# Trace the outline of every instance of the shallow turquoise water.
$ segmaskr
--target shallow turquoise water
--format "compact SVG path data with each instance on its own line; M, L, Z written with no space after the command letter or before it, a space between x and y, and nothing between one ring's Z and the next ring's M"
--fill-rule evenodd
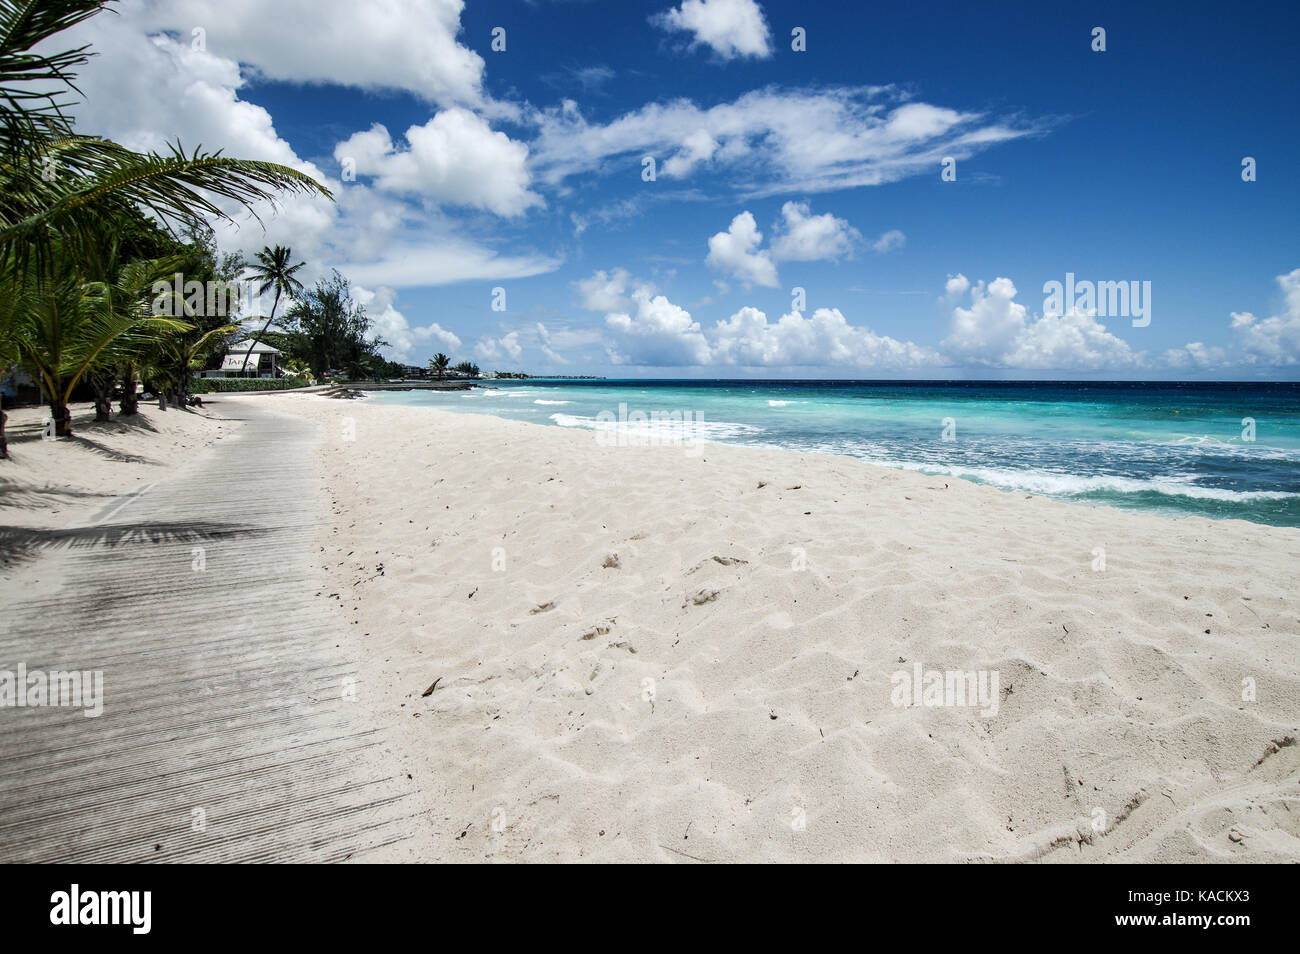
M849 455L878 464L968 479L1009 489L1089 503L1300 527L1300 384L1071 382L593 381L489 381L495 387L463 392L376 392L372 401L486 414L559 426L632 433L671 430L673 436ZM685 423L649 426L635 420L636 412L678 415Z

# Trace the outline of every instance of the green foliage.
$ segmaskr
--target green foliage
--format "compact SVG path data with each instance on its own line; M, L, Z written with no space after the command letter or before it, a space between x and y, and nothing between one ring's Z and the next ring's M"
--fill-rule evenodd
M330 369L342 371L349 379L360 380L382 373L384 361L378 350L388 344L379 337L370 338L371 323L362 307L351 299L349 281L336 271L300 297L278 323L286 335L288 353L307 362L317 377Z
M145 306L142 291L170 262L137 262L114 269L109 281L87 281L74 262L63 261L59 273L33 281L9 280L7 288L0 284L0 295L14 295L20 308L16 325L16 348L23 366L37 379L51 406L57 433L64 436L71 432L66 407L74 388L92 368L112 363L130 349L142 347L151 337L179 334L191 327L173 319L152 317Z
M273 391L297 389L308 386L308 381L298 378L197 378L192 384L190 393L197 394L221 392L262 391Z
M105 5L104 0L62 0L58 2L23 2L4 0L0 5L0 155L9 160L30 159L34 143L71 131L62 109L71 104L63 98L69 89L74 89L75 70L90 58L86 46L64 51L36 50L44 41L98 13Z
M133 395L137 373L183 398L192 374L237 331L229 316L173 312L184 319L158 317L150 312L150 284L180 271L187 281L233 280L245 267L239 256L218 256L206 218L229 218L227 199L249 208L282 192L332 196L313 179L286 166L170 147L166 153L137 153L113 141L78 135L64 112L77 70L90 56L86 46L59 52L55 36L106 8L106 0L0 0L0 362L17 358L38 381L51 406L59 435L71 433L65 403L83 378L95 384L99 412L105 416L115 380ZM277 289L291 289L293 266L277 276ZM133 413L135 399L123 397L123 413Z
M398 362L389 361L381 358L378 363L377 379L391 379L404 378L406 375L405 366Z

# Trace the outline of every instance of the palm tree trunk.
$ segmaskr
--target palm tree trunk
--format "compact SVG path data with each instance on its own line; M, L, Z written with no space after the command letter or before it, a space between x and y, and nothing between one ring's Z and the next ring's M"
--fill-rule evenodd
M41 393L48 403L55 428L55 437L72 437L71 414L67 402L68 392L63 390L63 382L58 378L42 373L41 380Z
M0 460L8 459L7 448L7 440L5 432L5 424L7 420L7 416L2 409L3 405L3 395L0 393Z
M279 287L277 287L272 309L269 317L256 338L251 341L248 351L245 356L244 362L241 368L241 375L245 372L255 344L259 341L273 322L275 313L280 299L281 291Z
M120 415L125 416L132 416L138 412L138 394L136 388L134 369L129 367L123 377L123 393L119 407Z
M95 394L94 404L96 413L95 421L100 422L106 422L111 420L111 394L115 379L111 372L91 378Z
M55 398L50 401L51 415L55 424L55 437L72 437L71 415L69 407L63 398Z

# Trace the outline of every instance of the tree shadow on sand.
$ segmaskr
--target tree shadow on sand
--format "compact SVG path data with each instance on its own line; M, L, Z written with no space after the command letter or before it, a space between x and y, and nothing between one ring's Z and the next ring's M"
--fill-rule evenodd
M158 462L150 458L118 451L85 437L80 434L75 433L70 437L64 439L85 448L98 455L114 462L157 465Z
M120 498L120 494L108 492L82 491L69 488L31 487L0 477L0 508L7 507L23 509L46 507L56 504L65 504L79 500L107 500Z
M209 542L232 536L246 538L270 532L268 528L210 521L148 521L141 522L43 530L0 525L0 565L29 562L43 552L100 548L115 549L135 545L191 544Z

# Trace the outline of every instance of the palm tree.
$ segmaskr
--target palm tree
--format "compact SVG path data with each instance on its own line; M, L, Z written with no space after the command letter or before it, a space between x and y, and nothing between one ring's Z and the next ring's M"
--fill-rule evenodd
M60 99L67 89L42 90L29 84L52 82L75 90L73 70L88 59L85 46L73 50L36 54L31 51L40 41L77 24L98 13L103 4L91 2L37 3L6 0L0 6L0 75L6 83L19 80L17 85L0 85L0 153L7 157L20 156L31 157L30 144L66 133L67 125L62 110L68 103Z
M57 436L71 436L71 417L68 406L73 390L86 374L105 361L108 352L126 335L185 330L190 326L173 319L152 317L145 296L139 294L139 288L147 288L157 275L166 273L171 261L131 263L118 283L108 288L102 283L86 283L69 263L64 263L60 273L38 284L0 286L0 294L13 296L17 308L21 309L16 343L22 362L38 380L49 402Z
M183 262L181 256L169 255L150 263L131 260L130 241L125 234L133 227L148 221L132 210L125 211L114 232L102 234L96 242L85 250L88 254L74 264L85 285L85 293L104 297L106 308L122 313L137 309L149 288L140 284L162 277L159 270L177 267ZM93 387L96 421L111 420L111 398L114 387L124 371L133 375L135 362L150 342L129 331L105 346L84 376Z
M268 246L256 254L257 264L251 266L253 280L259 282L258 292L259 296L274 288L275 296L270 314L257 337L252 338L241 369L241 375L246 369L254 346L274 321L277 308L282 294L295 299L303 290L303 286L293 275L306 264L301 262L295 265L289 264L292 255L290 247L276 245L273 249Z
M314 377L309 363L301 357L290 357L285 364L286 370L293 374L306 380L309 384L314 383Z
M450 360L444 353L438 352L429 362L430 368L438 379L444 379Z
M332 197L330 192L306 174L279 164L226 158L219 153L185 152L177 142L167 153L137 153L109 140L77 135L63 111L67 91L76 91L74 70L89 59L88 47L46 52L50 38L102 11L110 0L0 0L0 295L7 296L10 319L0 322L0 358L13 350L39 381L49 400L59 435L71 433L66 403L76 382L105 358L106 349L126 334L181 330L183 323L150 318L142 307L117 308L112 295L97 293L87 281L99 242L121 222L124 209L135 208L166 224L232 216L219 202L227 199L248 208L283 191Z
M164 405L166 392L170 389L175 405L182 409L187 408L190 378L194 371L200 370L211 351L231 333L238 330L237 325L225 325L210 330L195 337L189 334L183 329L177 332L158 336L155 341L154 360L148 370L160 394L160 406Z
M62 110L66 103L60 97L75 89L75 70L91 56L86 46L61 52L32 52L54 35L100 12L109 0L0 0L0 254L47 261L56 239L68 246L93 242L105 218L111 220L124 201L151 212L159 221L191 221L198 216L232 217L216 203L221 197L244 205L273 196L278 190L333 196L305 173L274 163L225 158L220 153L186 152L177 144L166 153L137 153L109 140L76 135ZM40 84L55 84L53 89L42 89Z

